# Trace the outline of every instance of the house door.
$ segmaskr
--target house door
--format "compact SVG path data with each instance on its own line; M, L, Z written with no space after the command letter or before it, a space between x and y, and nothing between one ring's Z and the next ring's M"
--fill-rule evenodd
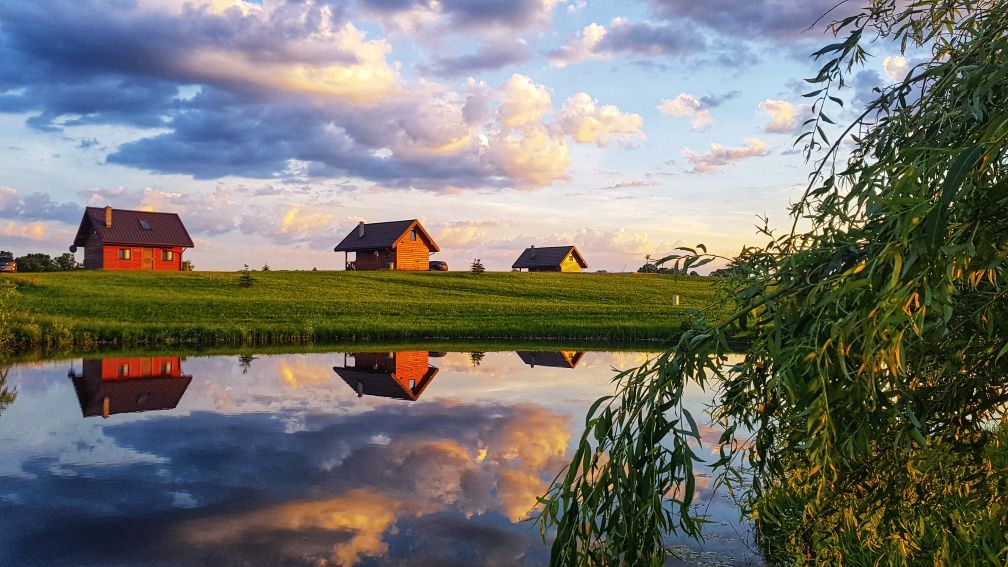
M142 258L141 269L146 270L153 270L153 248L142 248Z

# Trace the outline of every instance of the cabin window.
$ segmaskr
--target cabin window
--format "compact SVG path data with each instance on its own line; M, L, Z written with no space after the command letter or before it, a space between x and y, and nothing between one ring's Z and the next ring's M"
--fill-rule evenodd
M119 364L117 371L119 377L125 377L129 376L130 370L130 364Z
M132 250L129 248L120 248L118 254L119 260L131 260L131 254Z
M172 250L162 250L162 260L165 261L173 261L174 259L174 251Z
M409 381L409 388L412 390L414 390L416 386L416 381L412 379L410 380Z
M411 233L411 239L412 241L416 241L417 239L417 232L416 230L412 230Z
M163 362L161 365L161 374L163 375L167 375L172 373L172 363L170 362Z
M150 230L150 225L148 220L146 219L141 219L139 220L140 228L143 230Z

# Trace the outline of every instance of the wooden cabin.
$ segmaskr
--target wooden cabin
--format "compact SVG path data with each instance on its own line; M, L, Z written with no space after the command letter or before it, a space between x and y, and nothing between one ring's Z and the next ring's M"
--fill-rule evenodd
M543 351L539 352L527 351L520 351L516 353L521 359L525 363L531 367L540 366L562 368L576 368L585 352L573 351L563 351L555 352Z
M74 385L83 416L87 417L100 415L106 418L113 414L172 409L176 407L191 381L193 376L183 374L181 367L181 358L177 356L157 357L112 357L84 360L80 374L71 371L69 375Z
M365 395L416 401L440 370L436 367L429 365L428 351L401 351L389 353L349 353L353 358L353 365L348 367L346 358L343 367L332 368L347 385L354 389L360 398Z
M408 220L373 223L362 222L333 249L337 252L344 251L346 270L383 270L428 271L430 254L441 250L417 219ZM348 256L350 252L356 253L354 261L350 261Z
M524 270L531 272L580 272L589 267L584 258L574 245L546 247L537 247L533 245L526 249L522 253L512 266L512 268L519 271Z
M87 207L70 251L74 254L80 248L84 249L84 269L175 271L182 271L184 250L195 246L178 214L168 213L114 209L110 207Z

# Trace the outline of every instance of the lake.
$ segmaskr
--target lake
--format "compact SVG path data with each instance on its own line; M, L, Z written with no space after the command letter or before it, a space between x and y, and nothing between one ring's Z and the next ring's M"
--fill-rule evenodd
M569 351L458 353L406 351L188 357L170 354L58 360L16 365L7 370L6 386L17 397L0 415L0 565L544 565L549 555L535 524L526 520L556 473L565 465L583 427L585 411L598 397L612 393L614 370L635 367L649 358L647 353ZM698 479L699 505L711 519L704 542L673 541L682 557L671 565L760 565L750 525L739 521L739 509L723 490L711 491L711 478L703 472ZM691 389L683 402L695 417L704 415L712 394ZM722 431L708 424L701 429L705 439L716 441Z

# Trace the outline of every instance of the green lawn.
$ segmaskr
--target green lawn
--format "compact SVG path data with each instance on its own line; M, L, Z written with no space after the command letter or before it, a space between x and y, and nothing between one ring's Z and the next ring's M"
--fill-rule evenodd
M285 344L311 342L448 339L653 341L674 337L690 309L707 307L714 299L714 282L710 278L636 274L423 273L361 272L254 272L255 284L248 289L238 286L239 273L79 272L4 275L18 287L12 302L13 326L19 348L63 346L91 348L98 345L247 344ZM672 306L673 295L680 295L680 307Z

